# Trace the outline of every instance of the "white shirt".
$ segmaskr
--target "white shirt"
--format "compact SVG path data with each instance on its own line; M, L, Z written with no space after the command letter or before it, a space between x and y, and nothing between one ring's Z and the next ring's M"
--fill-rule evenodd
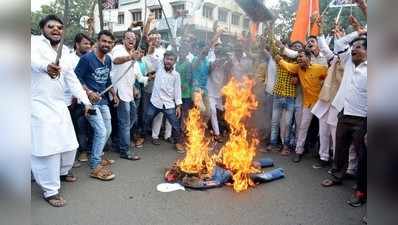
M69 112L66 105L64 95L64 90L69 89L73 95L80 99L86 105L91 105L86 94L74 72L71 62L68 48L63 46L62 54L60 61L61 72L59 78L53 79L47 74L47 66L55 61L57 53L51 46L49 41L43 36L33 36L31 39L31 87L32 105L31 115L32 155L39 156L47 156L77 149L78 144Z
M134 100L134 84L136 79L141 83L147 84L148 80L148 77L143 76L139 67L138 63L134 62L134 66L130 67L132 61L128 61L122 64L112 64L112 69L110 73L110 76L116 92L117 92L120 99L125 102L130 102ZM124 45L116 45L113 49L110 55L113 60L119 57L125 57L129 55L129 54ZM120 78L122 79L117 82L116 81ZM128 70L127 74L124 73ZM121 77L124 75L123 79Z
M225 72L224 71L224 66L217 66L216 68L213 64L213 68L208 79L207 86L208 92L208 96L219 98L221 97L221 90L225 84L227 79L227 76Z
M334 100L333 99L332 105L340 112L344 107L344 115L349 115L361 117L367 117L368 106L367 95L367 61L363 62L356 67L352 61L351 51L349 50L339 55L341 59L345 66L343 78L339 89ZM358 36L358 32L354 32L336 41L336 46L343 46L351 41Z
M166 49L161 46L156 48L155 49L155 50L153 54L154 57L158 60L163 61L164 55L164 54L166 51Z
M156 107L160 109L167 108L165 109L175 108L176 105L182 105L181 92L181 82L179 73L173 69L170 73L165 71L163 63L157 59L151 54L149 57L156 69L156 76L150 101Z

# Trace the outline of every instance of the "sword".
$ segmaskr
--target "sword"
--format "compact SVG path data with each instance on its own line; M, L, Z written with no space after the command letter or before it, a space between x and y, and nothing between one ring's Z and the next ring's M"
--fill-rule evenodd
M55 63L57 65L59 65L59 62L62 55L63 46L64 42L64 37L62 37L58 47L57 52Z
M107 92L116 84L124 77L128 74L128 72L132 67L134 65L135 61L132 61L132 62L129 66L119 78L114 82L106 88L106 89L99 93L100 96L102 96Z

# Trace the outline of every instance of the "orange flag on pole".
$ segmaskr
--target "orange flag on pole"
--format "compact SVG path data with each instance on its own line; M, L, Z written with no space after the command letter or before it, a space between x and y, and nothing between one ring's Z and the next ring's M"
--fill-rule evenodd
M290 38L292 42L296 41L300 41L305 44L306 37L310 35L315 35L315 36L319 34L319 28L316 24L311 28L310 29L311 18L312 16L319 15L319 0L299 0L298 9L297 7L295 23L293 29L293 31Z

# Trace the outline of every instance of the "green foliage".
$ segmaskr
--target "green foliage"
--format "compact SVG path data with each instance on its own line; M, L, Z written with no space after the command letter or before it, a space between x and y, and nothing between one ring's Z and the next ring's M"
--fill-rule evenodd
M80 32L84 32L83 28L79 25L80 17L85 16L91 15L92 4L93 4L95 0L69 0L69 21L67 25L66 23L65 30L65 43L70 46L72 45L73 41L75 35ZM38 25L40 20L45 16L49 14L53 14L57 15L62 18L64 14L64 0L57 0L49 5L42 5L40 11L32 12L31 17L31 33L35 35L40 35L40 29Z

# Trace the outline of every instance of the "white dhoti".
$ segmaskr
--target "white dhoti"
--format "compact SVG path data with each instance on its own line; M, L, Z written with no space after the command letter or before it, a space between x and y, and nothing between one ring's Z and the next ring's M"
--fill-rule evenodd
M44 197L52 196L58 194L60 187L60 176L67 175L69 171L72 167L75 159L76 150L75 150L47 156L42 156L40 157L32 155L31 162L31 166L34 178L37 184L42 188Z

